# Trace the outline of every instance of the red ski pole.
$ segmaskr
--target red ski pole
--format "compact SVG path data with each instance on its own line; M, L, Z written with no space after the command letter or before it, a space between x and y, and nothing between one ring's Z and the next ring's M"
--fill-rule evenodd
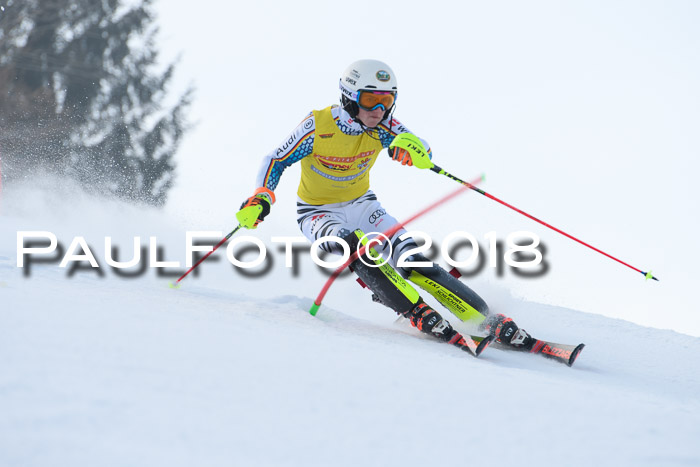
M430 170L439 174L444 175L493 200L531 219L579 243L642 274L647 279L659 280L651 274L651 271L646 272L634 267L627 263L567 233L509 204L467 182L462 180L439 167L435 165Z
M170 284L170 288L178 288L181 280L182 280L193 270L207 258L222 245L234 234L243 226L239 225L234 229L213 247L213 249L206 254L181 276L174 282Z

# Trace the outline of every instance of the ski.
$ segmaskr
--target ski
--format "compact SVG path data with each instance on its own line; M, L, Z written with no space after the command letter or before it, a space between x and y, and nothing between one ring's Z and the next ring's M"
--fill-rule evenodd
M568 366L571 367L586 344L571 345L561 344L540 340L536 340L529 352L532 353L538 353L548 358L564 363Z
M494 335L483 336L464 334L458 334L463 338L450 343L468 352L475 357L478 357L489 345L493 344L494 348L508 350L540 354L545 357L565 364L571 367L586 344L571 345L555 343L532 338L530 342L521 347L515 347L501 343L495 339ZM394 323L398 323L407 319L400 315Z
M539 354L545 357L565 364L571 368L578 356L585 346L583 343L576 345L561 344L532 338L531 342L521 347L516 347L504 344L497 341L494 342L494 348ZM478 339L484 339L483 337L475 336L471 336L473 341L478 342Z

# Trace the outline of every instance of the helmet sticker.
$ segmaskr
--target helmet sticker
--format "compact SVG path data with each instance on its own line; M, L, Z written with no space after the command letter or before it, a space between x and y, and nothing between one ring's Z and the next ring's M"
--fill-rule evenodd
M384 82L386 82L390 80L390 76L388 72L384 70L380 70L376 72L376 77L379 81Z
M355 93L349 89L344 86L343 87L342 81L340 87L340 88L343 95L344 95L351 99L355 99Z

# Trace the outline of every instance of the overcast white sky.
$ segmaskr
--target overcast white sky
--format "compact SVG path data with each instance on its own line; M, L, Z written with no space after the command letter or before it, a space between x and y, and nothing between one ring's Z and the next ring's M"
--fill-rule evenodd
M653 2L645 1L352 2L302 1L231 2L162 0L157 5L164 57L182 56L177 86L192 82L197 90L191 117L198 122L179 151L179 179L167 208L192 228L231 230L239 203L252 192L261 156L280 143L307 112L338 102L338 76L349 63L362 57L388 61L398 77L399 93L396 116L433 146L435 163L465 179L486 172L485 190L639 268L652 270L663 282L646 282L641 275L550 231L473 192L413 226L439 236L461 229L480 237L495 230L500 238L515 230L530 230L542 236L552 268L546 278L528 281L507 275L501 280L486 272L479 279L536 300L700 335L700 321L695 304L699 192L696 181L700 143L700 4L692 1ZM382 159L373 170L373 187L391 214L403 219L456 186L450 180ZM293 166L283 178L271 216L255 234L266 240L276 235L297 235L294 207L299 169ZM280 294L302 292L291 282L277 284ZM317 290L322 283L313 279L308 290Z

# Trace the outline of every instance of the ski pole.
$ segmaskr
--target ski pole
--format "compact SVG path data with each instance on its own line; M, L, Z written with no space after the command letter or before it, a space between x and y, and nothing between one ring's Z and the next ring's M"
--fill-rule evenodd
M174 282L170 284L170 288L179 288L179 282L183 279L193 270L215 251L229 239L233 235L243 226L239 225L229 233L205 255L198 261L179 278Z
M503 201L468 182L464 181L441 168L438 166L434 165L429 169L432 171L456 181L485 196L551 229L581 244L642 274L647 279L660 280L652 275L651 271L646 272L634 267L627 263L567 233Z
M402 228L407 224L420 217L442 204L467 190L470 186L483 180L483 175L466 186L452 192L415 214L402 223L397 223L392 227L381 233L380 237L385 237L389 238ZM370 243L361 247L351 254L348 260L335 270L326 282L311 307L309 311L312 316L315 316L321 305L324 298L330 287L338 276L353 262L366 251L367 247Z

